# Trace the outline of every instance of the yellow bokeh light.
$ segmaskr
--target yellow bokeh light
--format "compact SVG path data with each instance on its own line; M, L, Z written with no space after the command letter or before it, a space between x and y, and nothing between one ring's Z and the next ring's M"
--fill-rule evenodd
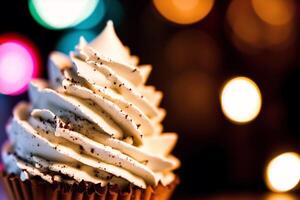
M266 169L266 181L267 185L272 191L279 192L285 192L291 190L295 187L296 187L299 182L300 178L300 159L298 154L293 152L288 152L280 155L274 158L268 165Z
M153 0L153 2L156 8L162 16L171 21L180 24L191 24L196 22L204 18L211 10L214 4L214 0Z
M284 25L290 22L293 18L295 14L296 9L295 1L293 0L252 0L252 4L255 11L258 16L264 21L272 25Z
M257 85L250 79L245 77L236 77L227 82L223 88L221 95L221 104L222 110L226 117L232 121L238 123L245 123L250 121L254 119L259 113L261 108L262 100L261 94L259 89Z

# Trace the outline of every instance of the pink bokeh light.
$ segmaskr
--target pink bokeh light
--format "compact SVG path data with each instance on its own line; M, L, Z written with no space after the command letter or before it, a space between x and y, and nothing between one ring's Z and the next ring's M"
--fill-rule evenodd
M0 93L8 95L17 95L23 93L28 88L28 84L32 78L38 77L39 71L39 56L34 46L31 42L24 38L18 35L12 34L7 34L0 37Z

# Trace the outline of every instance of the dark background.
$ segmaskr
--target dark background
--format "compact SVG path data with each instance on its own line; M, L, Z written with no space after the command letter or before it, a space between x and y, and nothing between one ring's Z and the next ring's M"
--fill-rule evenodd
M296 14L289 27L292 31L289 37L284 41L275 45L268 45L268 41L272 36L272 32L264 32L258 44L244 43L235 44L234 35L226 16L231 0L216 1L212 10L203 20L191 25L178 25L164 19L157 11L151 1L131 0L120 0L123 10L122 19L116 29L119 36L124 44L130 47L133 54L139 56L142 64L149 63L153 65L153 70L148 83L155 86L164 92L164 97L161 106L167 109L168 113L164 121L165 131L173 131L178 132L180 137L174 153L182 162L182 166L178 171L182 183L178 189L178 193L202 194L227 191L267 191L263 176L266 163L274 156L281 152L292 151L300 152L299 115L300 106L299 95L300 90L299 77L300 73L299 44L299 1L293 1L296 10ZM15 0L2 1L0 7L1 33L15 32L20 33L35 43L41 55L42 63L42 77L47 77L46 65L48 53L56 48L56 43L62 35L71 30L56 31L45 29L33 20L28 10L27 1ZM225 80L238 75L247 76L256 82L261 91L263 99L262 109L258 117L251 123L244 125L236 125L227 120L222 113L219 101L220 91ZM0 137L3 142L5 137L4 127L14 105L22 99L27 99L27 93L19 96L5 96L0 94ZM261 25L245 20L246 27L251 29ZM94 30L99 33L103 27L105 19ZM106 19L113 17L108 14ZM240 0L245 4L246 0Z

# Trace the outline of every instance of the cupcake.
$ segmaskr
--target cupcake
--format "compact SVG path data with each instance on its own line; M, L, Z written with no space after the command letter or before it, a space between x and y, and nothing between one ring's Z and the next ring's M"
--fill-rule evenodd
M161 123L166 113L159 105L163 94L153 87L145 84L150 73L151 65L138 65L138 57L131 55L129 49L122 44L115 32L113 24L110 20L101 34L88 44L83 37L79 38L79 42L69 56L63 54L59 52L52 52L49 57L48 67L49 73L49 82L41 79L34 80L30 83L29 92L30 103L21 102L14 108L13 117L7 128L8 140L3 146L2 151L3 169L1 173L1 181L10 199L42 200L57 199L65 200L102 199L168 199L178 183L178 177L172 172L180 166L179 160L170 154L176 143L177 139L177 133L163 133L163 127Z

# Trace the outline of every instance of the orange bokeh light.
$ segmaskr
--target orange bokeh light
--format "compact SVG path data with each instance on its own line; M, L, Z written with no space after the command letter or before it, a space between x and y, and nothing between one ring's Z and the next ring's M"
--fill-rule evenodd
M208 34L199 30L184 30L180 31L172 36L166 45L165 50L165 58L168 63L175 71L179 71L184 70L188 65L190 69L191 68L198 68L206 72L212 73L216 72L220 64L220 51L215 40Z
M267 195L266 194L265 200L296 200L298 199L296 195L287 193L271 193Z
M180 24L191 24L199 21L205 17L211 10L214 4L214 0L153 0L153 2L156 8L162 16L163 16L170 21Z
M230 5L227 11L227 20L230 27L233 33L232 38L234 43L239 49L249 51L256 51L259 49L264 49L278 47L284 47L292 42L294 27L292 23L287 23L280 26L275 26L265 22L260 19L257 15L255 10L254 10L250 0L233 0Z
M256 14L264 21L269 24L272 25L284 25L290 22L293 18L295 14L296 9L295 1L293 0L252 0L252 4Z
M203 130L202 134L209 133L204 130L210 130L217 128L215 126L217 104L218 102L214 100L216 100L217 88L215 80L212 76L202 72L195 70L189 70L179 74L175 79L171 81L170 87L169 91L170 91L171 102L170 104L173 111L175 112L174 119L178 124L183 124L186 126L197 127L197 130ZM184 98L177 98L182 97Z

